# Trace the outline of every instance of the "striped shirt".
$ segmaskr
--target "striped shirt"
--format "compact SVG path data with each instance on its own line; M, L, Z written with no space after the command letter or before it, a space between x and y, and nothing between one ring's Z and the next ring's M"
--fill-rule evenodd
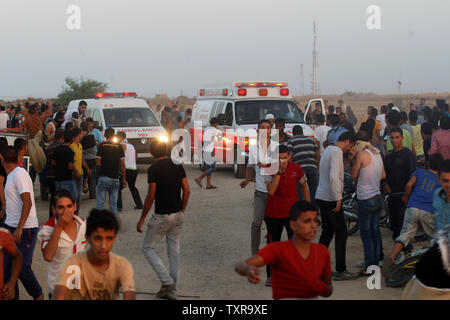
M300 164L303 168L308 167L312 167L317 169L316 156L316 151L318 151L318 147L314 140L310 138L303 135L296 135L288 141L288 146L290 151L293 152L293 162Z

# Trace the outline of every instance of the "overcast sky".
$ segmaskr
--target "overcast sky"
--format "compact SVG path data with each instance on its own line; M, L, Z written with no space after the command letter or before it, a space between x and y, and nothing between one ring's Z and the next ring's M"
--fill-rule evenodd
M198 89L209 83L242 80L266 80L287 81L294 94L300 94L300 65L304 63L305 91L310 92L310 79L312 60L312 24L315 19L318 26L319 69L321 94L341 93L346 90L382 93L397 93L397 80L403 81L402 92L448 92L450 83L450 1L446 0L302 0L74 0L0 0L0 100L28 96L53 97L58 94L66 76L90 78L110 83L110 91L135 91L142 97L164 92L176 97L182 88L185 95L195 95ZM67 7L73 4L81 7L81 30L67 30ZM381 30L367 30L366 23L368 18L367 7L374 4L381 8Z

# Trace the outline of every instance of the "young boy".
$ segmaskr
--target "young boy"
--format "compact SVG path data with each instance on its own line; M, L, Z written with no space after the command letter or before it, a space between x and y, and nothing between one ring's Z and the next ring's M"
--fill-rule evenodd
M234 270L239 274L247 277L250 282L256 284L260 282L261 278L259 268L269 263L272 271L272 290L274 299L316 299L320 296L325 297L331 296L333 290L331 280L332 273L330 255L328 250L324 245L313 243L318 227L318 219L316 207L305 201L298 201L290 208L290 226L294 233L291 240L279 242L273 242L261 250L254 256L237 264Z
M88 251L77 254L69 258L61 270L58 281L55 287L55 300L115 300L119 299L119 287L122 288L124 300L135 300L135 294L134 273L131 264L124 258L110 252L116 239L119 228L119 224L117 218L111 211L105 210L92 209L87 220L86 235L86 240L90 244Z
M434 212L436 216L436 232L437 232L446 225L450 224L450 159L445 159L441 164L438 172L439 182L441 185L443 187L435 191L433 198L433 204Z
M428 165L430 169L418 169L413 173L411 178L405 187L406 195L409 198L401 232L399 237L395 240L395 244L392 253L392 262L395 262L396 258L403 248L409 244L413 239L417 230L420 221L424 230L430 237L434 237L436 230L436 219L433 207L433 196L435 191L440 188L437 172L443 160L442 154L436 153L431 156Z
M53 217L48 220L42 227L38 234L38 238L41 243L41 249L45 260L49 262L47 270L49 296L51 300L54 292L54 287L58 279L60 270L64 262L75 254L84 251L86 242L85 236L86 228L86 221L75 214L76 208L76 203L71 193L64 190L57 193L53 199L52 205Z

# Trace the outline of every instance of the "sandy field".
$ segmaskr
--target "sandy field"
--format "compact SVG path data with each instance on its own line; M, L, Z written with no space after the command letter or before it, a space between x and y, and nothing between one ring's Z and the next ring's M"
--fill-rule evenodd
M244 190L239 187L240 180L233 177L231 166L219 166L213 177L213 183L219 187L215 190L200 189L193 179L200 174L198 166L185 165L191 189L191 195L187 210L181 238L181 271L178 290L181 299L203 299L217 300L228 299L249 300L260 299L271 300L271 288L265 286L265 269L260 269L264 279L257 285L250 284L247 279L238 275L234 271L235 263L250 256L250 229L252 218L252 203L254 184L249 184ZM136 232L136 224L140 216L140 211L133 210L134 204L129 190L125 189L123 195L123 210L119 215L122 223L120 232L112 251L127 258L134 267L137 299L155 299L155 293L160 289L160 282L139 248L144 235ZM397 299L401 297L402 289L386 288L382 279L381 289L369 290L366 285L367 277L351 281L333 281L334 293L329 299ZM349 270L354 272L358 271L356 264L363 259L363 251L360 237L358 233L348 238L347 247L347 265ZM36 244L33 262L33 269L44 291L47 299L48 294L47 283L46 263L43 259L39 244ZM38 180L35 185L35 195L40 225L44 224L48 217L48 202L39 201ZM144 201L147 190L147 165L139 165L139 172L137 186ZM382 229L384 252L389 257L392 246L391 231ZM89 210L95 206L95 200L86 199L87 195L83 194L80 216L87 217ZM163 261L167 264L165 241L161 241L158 250L161 254ZM31 299L20 283L20 299ZM332 262L332 268L334 271L334 240L330 247ZM262 244L265 244L265 228L263 227ZM320 229L315 240L319 241Z

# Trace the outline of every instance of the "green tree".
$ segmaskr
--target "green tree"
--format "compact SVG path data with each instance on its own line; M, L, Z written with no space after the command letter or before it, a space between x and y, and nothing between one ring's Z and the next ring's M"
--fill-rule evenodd
M90 79L84 80L82 76L79 80L74 79L68 76L65 80L66 87L62 86L62 91L59 93L55 102L64 106L67 106L71 100L95 98L95 92L104 92L109 85L109 84Z

